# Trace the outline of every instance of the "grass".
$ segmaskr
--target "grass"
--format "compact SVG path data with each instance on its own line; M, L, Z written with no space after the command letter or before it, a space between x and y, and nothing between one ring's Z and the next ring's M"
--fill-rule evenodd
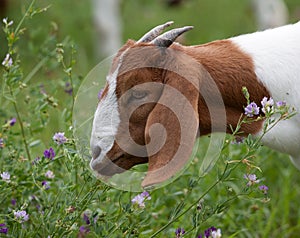
M9 229L7 234L0 233L4 237L175 237L175 229L182 226L186 231L185 237L195 237L209 227L214 226L222 230L223 237L298 237L300 230L299 198L300 192L300 175L290 162L287 155L277 153L264 147L253 148L246 144L229 144L223 151L216 165L205 177L199 170L209 142L209 137L201 138L196 157L184 173L172 183L151 192L151 200L145 202L145 208L133 205L131 200L137 193L117 190L106 185L94 177L88 168L88 162L78 151L76 144L77 138L73 136L72 119L74 98L65 92L67 82L71 85L75 96L86 75L98 61L93 49L95 45L91 16L91 8L86 1L53 0L47 2L37 1L32 10L36 10L36 15L26 18L19 31L15 30L31 1L18 1L14 0L8 13L9 20L13 18L14 24L1 35L1 58L10 51L14 62L12 68L2 67L0 105L0 137L5 145L0 148L0 173L7 171L11 174L10 181L0 180L1 194L0 223ZM252 31L256 28L248 1L235 0L231 1L186 1L182 8L169 8L160 1L138 1L128 0L121 3L124 33L124 41L128 38L138 39L148 29L155 25L168 20L174 20L176 26L187 25L194 25L195 29L188 34L186 40L187 44L195 44ZM269 187L268 195L264 195L256 185L250 188L246 186L247 181L243 177L245 173L255 173L261 181ZM59 146L51 139L57 131L64 131L68 142ZM8 48L4 38L12 32L21 38ZM294 21L298 4L296 0L288 0L288 4ZM24 222L13 213L19 210L27 211L30 220ZM254 164L260 167L262 172L241 162L232 163L250 157ZM57 155L52 159L45 158L43 152L52 147ZM12 118L17 118L17 123L12 126L6 123ZM50 178L45 175L49 169L54 173L55 178ZM38 14L38 8L42 9L51 5L47 11ZM45 186L45 180L51 188Z

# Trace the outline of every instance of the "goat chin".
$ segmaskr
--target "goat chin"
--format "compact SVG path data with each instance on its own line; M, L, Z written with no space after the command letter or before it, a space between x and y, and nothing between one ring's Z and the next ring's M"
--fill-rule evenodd
M96 173L97 177L109 178L116 174L121 173L125 171L125 169L120 167L106 157L102 158L97 158L95 159L93 158L90 163L90 166L95 173Z
M104 157L99 156L98 158L93 158L90 163L90 166L93 171L95 171L97 177L104 178L110 178L115 175L118 174L128 171L131 168L136 165L146 163L148 162L148 158L142 157L144 158L135 157L127 155L122 155L112 160L106 156Z

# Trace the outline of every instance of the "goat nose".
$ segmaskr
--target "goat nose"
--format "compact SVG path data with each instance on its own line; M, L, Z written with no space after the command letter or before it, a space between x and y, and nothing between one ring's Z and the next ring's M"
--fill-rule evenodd
M94 146L96 147L92 147L92 158L95 159L101 154L101 148L98 146Z

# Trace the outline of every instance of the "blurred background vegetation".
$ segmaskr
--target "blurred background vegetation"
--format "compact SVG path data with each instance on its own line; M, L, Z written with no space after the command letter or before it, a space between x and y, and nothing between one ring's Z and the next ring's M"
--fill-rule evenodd
M152 27L167 21L172 20L175 22L174 26L192 25L196 27L186 35L185 44L199 44L218 39L226 38L244 33L252 32L256 30L256 23L252 7L249 0L232 0L228 1L220 0L183 0L181 5L171 5L169 0L125 0L121 2L120 10L122 22L122 37L124 42L128 39L138 39L148 30ZM96 53L97 44L101 44L97 39L92 13L91 1L75 0L50 0L46 1L36 1L40 7L50 7L46 14L43 14L33 20L30 31L24 33L28 41L23 41L22 51L26 52L35 46L41 47L41 43L47 39L49 34L55 34L58 39L62 41L67 35L71 38L77 46L78 52L78 59L77 70L81 75L85 75L93 66L101 60ZM20 19L30 1L9 0L6 16L16 21ZM290 15L290 22L294 22L300 19L300 4L299 0L286 0ZM0 38L1 46L0 50L2 58L6 52L4 35L1 33ZM31 66L37 63L38 59L30 55L26 61Z

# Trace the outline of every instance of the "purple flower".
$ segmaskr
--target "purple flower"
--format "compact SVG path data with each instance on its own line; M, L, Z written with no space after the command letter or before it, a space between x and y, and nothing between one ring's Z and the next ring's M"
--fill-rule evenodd
M2 61L2 65L6 67L6 68L10 68L12 66L13 62L13 61L10 54L6 54L6 56L4 60Z
M99 218L99 215L95 215L97 216L94 216L93 221L94 223L98 223L97 222Z
M39 156L37 157L33 160L32 165L34 165L38 163L38 162L41 158Z
M141 197L142 196L146 198L150 196L149 192L145 191L141 193Z
M262 112L266 114L267 113L271 112L273 109L274 101L270 96L269 101L267 97L264 97L261 102L262 108Z
M46 95L47 95L47 91L46 93L44 84L40 84L39 89L40 87L40 93Z
M73 90L73 89L70 83L68 82L66 82L64 91L71 96L72 96Z
M88 227L84 226L80 226L79 230L80 234L86 234L90 232L90 229Z
M220 238L221 236L221 229L218 229L213 226L209 228L204 231L204 236L201 235L203 234L200 234L196 237L199 238Z
M0 139L0 148L4 148L5 146L4 141L1 137Z
M100 100L104 90L102 89L100 89L97 96L98 96L98 100Z
M5 234L5 236L8 232L8 227L7 229L6 224L2 223L0 225L0 234Z
M17 202L16 199L12 198L14 199L11 199L11 202L12 206L15 206Z
M247 115L249 117L253 117L254 115L258 115L259 113L259 108L255 102L252 102L248 105L247 106L244 110L245 110L245 115Z
M176 238L179 238L180 236L185 234L185 230L182 228L177 228L175 231Z
M278 109L282 109L286 106L286 102L284 101L280 101L276 102L276 105Z
M48 182L44 180L43 182L42 180L42 185L46 191L47 190L50 189L50 186Z
M54 134L53 139L53 140L59 145L66 143L67 139L64 134L64 132L58 132Z
M31 201L37 201L37 197L35 195L31 195L30 198Z
M256 175L254 174L246 174L248 175L244 175L244 177L247 181L248 180L247 186L251 186L260 182L260 180L258 180Z
M37 204L36 207L36 208L39 212L41 209L41 205Z
M267 194L269 189L266 185L262 185L258 187L260 188L259 189L265 194Z
M6 182L10 182L10 173L8 172L2 172L0 175L3 181L4 180Z
M38 212L43 215L45 213L42 209L41 205L40 204L36 204L36 206L35 206Z
M91 223L89 217L87 213L83 213L83 219L88 226L90 223Z
M206 238L210 237L210 235L211 235L213 231L217 231L217 229L213 226L209 228L204 231L204 234Z
M230 143L233 144L242 144L243 143L245 138L240 136L236 136L232 142Z
M150 200L151 198L151 197L147 191L142 192L141 194L139 194L132 199L131 201L133 204L137 204L140 208L144 208L145 206L145 205L144 201L146 200Z
M20 210L22 211L18 210L19 211L15 212L14 213L15 218L19 221L18 222L22 223L29 220L29 216L26 211Z
M221 229L218 229L211 232L211 237L214 238L221 238L222 234L221 233Z
M10 126L13 126L16 122L16 118L12 118L12 119L8 121L10 122L8 122Z
M51 160L55 157L55 153L52 147L48 148L50 149L44 151L44 157L50 159Z
M54 173L50 170L49 170L45 173L45 177L52 179L55 177Z

